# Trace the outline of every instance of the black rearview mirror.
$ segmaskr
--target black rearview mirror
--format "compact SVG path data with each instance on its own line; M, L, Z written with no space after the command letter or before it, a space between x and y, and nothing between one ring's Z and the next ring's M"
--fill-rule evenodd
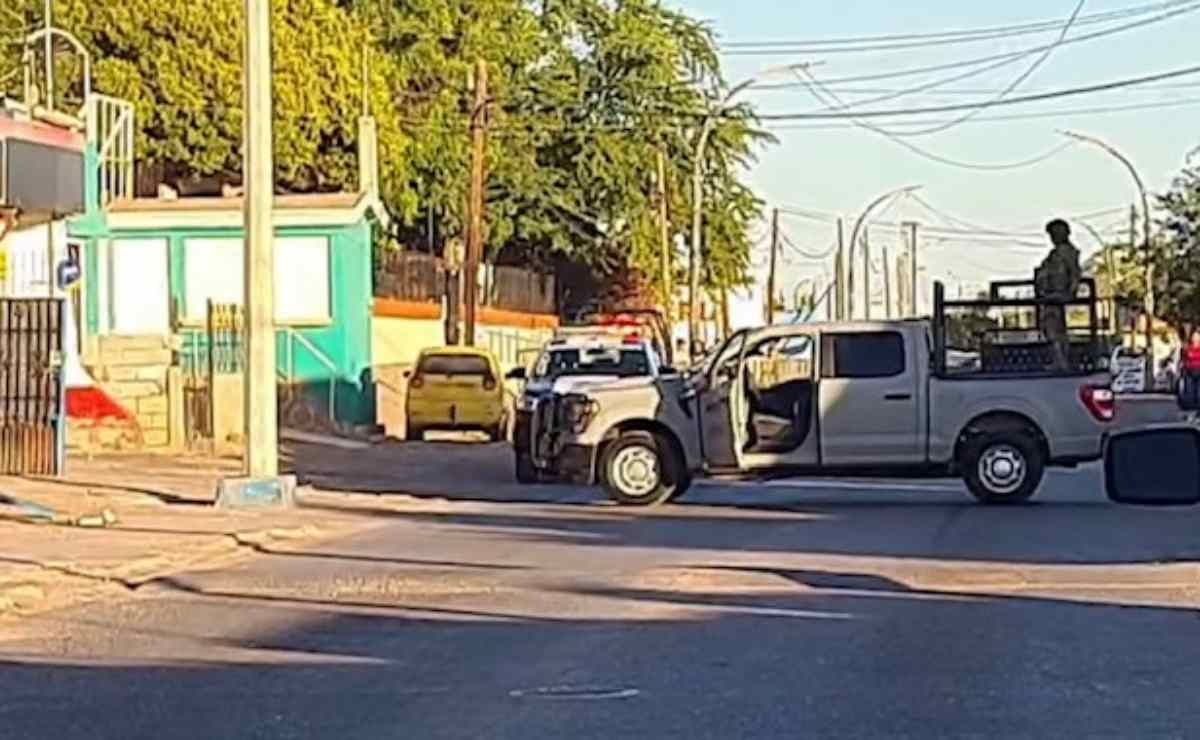
M1109 437L1105 450L1105 480L1107 496L1116 503L1157 506L1180 506L1200 503L1200 429L1189 425L1175 424L1147 427L1116 433Z
M523 381L527 379L527 372L525 367L516 367L508 372L505 377L509 380Z

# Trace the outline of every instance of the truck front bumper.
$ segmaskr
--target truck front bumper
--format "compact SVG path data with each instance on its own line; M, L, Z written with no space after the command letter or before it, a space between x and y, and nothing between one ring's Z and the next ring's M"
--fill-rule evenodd
M595 448L591 446L567 444L563 446L560 452L552 461L552 472L558 481L580 485L591 485L596 482L595 467Z

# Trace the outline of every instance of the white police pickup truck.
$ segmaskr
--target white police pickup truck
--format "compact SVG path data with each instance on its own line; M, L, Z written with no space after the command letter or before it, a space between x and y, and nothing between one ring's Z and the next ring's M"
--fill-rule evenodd
M553 340L544 347L531 368L520 367L509 373L508 380L524 381L524 387L515 404L515 420L513 428L514 472L518 483L535 483L548 477L550 472L536 465L532 452L534 439L539 429L551 421L544 414L539 415L539 407L555 395L583 392L590 386L601 384L621 387L659 377L665 372L675 372L664 366L656 341L626 326L599 326L568 327L559 331Z

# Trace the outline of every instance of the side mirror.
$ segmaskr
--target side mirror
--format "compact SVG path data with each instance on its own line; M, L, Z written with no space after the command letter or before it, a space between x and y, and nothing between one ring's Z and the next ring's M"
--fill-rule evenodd
M1180 506L1200 503L1200 429L1190 425L1174 424L1146 427L1112 434L1105 445L1105 484L1108 498L1117 503L1156 506Z
M505 376L507 380L523 381L527 380L527 370L523 367L516 367L508 372Z
M402 374L402 378L408 379L412 377L413 373L411 370L405 370Z
M680 374L676 368L668 366L663 366L659 368L660 374L665 376L678 375Z

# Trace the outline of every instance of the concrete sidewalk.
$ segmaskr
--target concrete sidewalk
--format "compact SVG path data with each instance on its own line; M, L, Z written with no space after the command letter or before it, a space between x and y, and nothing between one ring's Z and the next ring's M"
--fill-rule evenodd
M213 507L217 480L238 473L238 464L209 458L155 456L72 459L64 479L0 478L0 618L25 615L137 589L141 585L180 571L218 567L283 541L312 540L342 536L376 525L381 510L402 511L409 507L428 507L407 497L330 493L302 487L297 493L298 508L284 511L222 511Z

